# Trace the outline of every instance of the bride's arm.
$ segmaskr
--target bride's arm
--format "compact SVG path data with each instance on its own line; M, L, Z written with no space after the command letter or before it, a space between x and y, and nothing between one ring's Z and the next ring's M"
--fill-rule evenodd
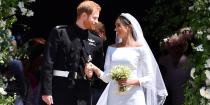
M105 73L104 72L98 68L98 67L93 64L91 65L92 67L93 72L94 71L98 78L99 77L100 79L101 74Z
M92 68L96 75L105 82L108 83L111 79L109 73L110 75L110 67L111 63L110 65L111 61L111 51L109 47L108 48L106 54L105 62L104 67L104 71L100 70L99 68L94 65L92 65Z
M153 73L152 71L153 67L149 64L151 64L151 59L149 55L142 49L141 54L140 65L140 69L142 70L137 71L139 77L137 78L139 78L139 82L140 86L147 86L145 87L149 86L152 80L153 76L152 77Z

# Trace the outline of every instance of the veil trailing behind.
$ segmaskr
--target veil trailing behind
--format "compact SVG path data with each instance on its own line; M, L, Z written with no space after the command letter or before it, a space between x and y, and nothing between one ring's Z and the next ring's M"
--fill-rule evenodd
M145 47L145 51L148 55L149 53L150 64L153 68L153 71L152 80L148 85L144 86L144 91L146 99L146 105L163 105L165 101L165 100L168 95L164 82L161 75L159 67L153 54L147 42L144 37L141 27L139 23L131 14L127 13L123 13L119 16L123 16L124 17L131 22L132 29L134 38L138 42L143 45L147 47ZM121 40L116 34L116 43L119 43Z

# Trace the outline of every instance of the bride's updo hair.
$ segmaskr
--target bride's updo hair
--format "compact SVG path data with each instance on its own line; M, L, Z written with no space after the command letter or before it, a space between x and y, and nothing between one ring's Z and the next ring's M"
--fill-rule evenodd
M126 25L131 25L131 23L128 19L123 16L120 15L118 18L121 22L122 24L128 26Z
M121 15L118 17L118 18L123 25L126 26L130 27L130 29L132 29L131 22L125 17ZM132 38L133 36L134 40L136 40L136 36L135 38L132 31L131 34L132 32Z

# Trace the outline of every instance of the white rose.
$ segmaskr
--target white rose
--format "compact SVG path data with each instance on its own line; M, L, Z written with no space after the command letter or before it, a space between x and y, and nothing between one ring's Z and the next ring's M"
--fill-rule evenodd
M204 33L201 31L197 31L198 36L199 35L202 35Z
M194 6L190 6L188 9L189 11L190 9L190 11L194 9Z
M206 60L205 68L206 66L206 68L210 68L210 58Z
M208 99L210 99L210 88L205 89L205 87L202 87L200 90L200 95L205 98Z
M192 68L190 74L190 75L194 80L195 78L194 74L195 72L195 68Z
M2 20L0 20L0 27L3 27L3 29L6 25L6 21Z
M1 86L0 88L0 94L5 95L8 93L5 91L4 90Z
M196 51L200 51L200 52L204 51L203 45L202 44L194 48Z
M3 64L5 62L2 60L0 60L0 63Z
M210 86L210 80L208 79L206 79L205 82L207 86Z
M34 2L37 0L28 0L28 2L31 2L29 3Z
M210 40L210 35L207 35L207 40Z
M210 80L210 71L209 70L205 70L206 77Z
M28 10L25 8L24 7L20 8L20 9L22 13L20 14L25 15L26 15L26 14Z

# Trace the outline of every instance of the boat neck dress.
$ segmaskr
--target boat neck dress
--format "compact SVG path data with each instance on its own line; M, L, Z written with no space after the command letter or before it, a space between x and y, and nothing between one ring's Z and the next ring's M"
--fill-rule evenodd
M104 72L102 72L100 77L104 82L109 83L104 91L101 96L99 100L97 105L102 105L101 101L103 101L103 105L146 105L146 103L144 91L144 86L148 84L151 80L150 76L152 75L152 67L150 67L149 62L150 62L146 53L144 49L144 46L136 47L117 47L109 46L107 50L104 68ZM117 81L111 79L110 72L111 69L117 65L124 65L129 67L132 71L131 76L127 79L135 79L139 80L140 84L141 85L133 86L128 86L128 90L125 92L119 92L118 88L118 84Z

